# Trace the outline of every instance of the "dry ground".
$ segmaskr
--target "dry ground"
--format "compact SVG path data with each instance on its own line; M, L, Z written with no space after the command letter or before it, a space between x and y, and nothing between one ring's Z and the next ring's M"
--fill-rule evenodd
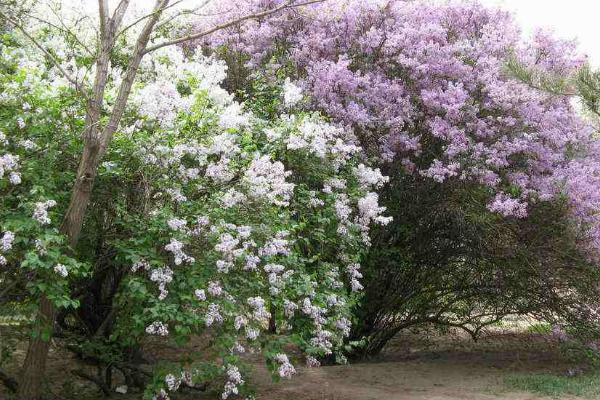
M510 332L490 333L476 343L460 335L452 334L434 337L429 334L403 335L397 338L380 357L369 362L343 366L330 366L317 369L303 369L295 380L276 384L270 383L264 370L256 373L259 389L259 399L278 400L488 400L496 399L529 400L546 398L531 393L515 392L506 386L505 379L508 375L518 373L563 373L568 366L557 351L556 344L541 335L517 334Z
M251 379L257 390L256 397L260 400L371 400L535 400L551 398L531 393L515 391L505 383L506 378L514 374L547 373L563 375L570 365L561 355L555 342L548 336L501 328L486 333L477 343L454 331L443 335L430 332L413 332L400 335L374 360L342 366L326 366L315 369L298 368L298 375L290 381L273 383L264 367L258 358L250 360L257 366ZM52 391L58 399L88 400L101 398L94 387L71 376L69 371L80 367L72 356L53 349L49 366L49 380ZM216 394L173 395L173 399L217 399ZM138 393L124 395L114 394L113 399L130 400L142 398ZM560 399L584 399L600 398L589 395L582 397L560 395ZM0 389L0 399L8 398L7 394ZM22 357L24 349L20 349L16 362Z

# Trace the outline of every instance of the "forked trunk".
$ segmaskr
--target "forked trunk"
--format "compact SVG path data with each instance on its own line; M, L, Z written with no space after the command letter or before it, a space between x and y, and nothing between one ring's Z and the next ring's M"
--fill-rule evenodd
M85 143L69 205L60 230L67 236L71 247L75 247L79 239L97 172L98 165L107 149L123 115L132 86L152 31L163 10L168 4L170 0L156 0L155 11L149 18L138 38L135 49L122 82L108 122L103 129L99 127L100 116L108 73L109 59L120 24L129 2L125 0L120 2L112 19L108 19L108 1L99 0L101 22L102 52L97 62L97 70L92 99L88 102L84 139ZM39 337L32 338L23 367L23 372L19 390L19 400L39 400L42 394L42 386L50 341L45 342ZM56 312L51 302L44 297L40 306L40 314L52 329Z

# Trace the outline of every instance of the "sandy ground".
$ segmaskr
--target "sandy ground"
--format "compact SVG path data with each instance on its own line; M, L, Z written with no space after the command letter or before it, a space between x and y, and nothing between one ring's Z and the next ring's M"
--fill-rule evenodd
M459 336L429 337L400 336L377 360L343 366L329 366L316 369L301 369L298 376L290 382L271 383L265 370L256 371L256 382L259 387L257 399L280 400L341 400L345 399L360 400L488 400L497 399L524 400L545 399L534 394L510 391L504 384L504 378L509 374L519 372L561 372L566 366L551 344L544 338L502 333L489 336L476 343Z
M313 369L298 367L298 373L292 380L273 383L266 369L259 358L250 360L256 367L249 382L256 387L257 400L495 400L499 399L516 400L539 400L548 398L529 393L515 392L505 385L504 379L511 374L522 372L535 373L540 372L563 373L569 365L561 357L554 342L543 335L519 333L509 330L489 332L477 343L457 333L440 335L429 332L407 333L396 338L379 357L371 361L339 366L329 366ZM76 360L70 355L58 352L54 348L50 358L48 376L57 399L95 400L101 398L94 387L85 382L73 378L68 371L78 367ZM213 394L192 394L171 396L172 400L215 399L221 398ZM115 394L111 399L130 400L142 398L140 394L130 393L126 395ZM0 399L4 400L7 396L0 387ZM579 397L565 397L560 399L583 399Z

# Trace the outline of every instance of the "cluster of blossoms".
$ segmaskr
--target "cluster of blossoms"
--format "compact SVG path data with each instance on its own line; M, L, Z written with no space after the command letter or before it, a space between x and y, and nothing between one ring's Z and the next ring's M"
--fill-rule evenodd
M251 197L258 198L267 198L272 204L276 205L285 206L289 204L289 200L294 188L294 184L285 181L291 175L291 171L285 171L284 165L280 162L272 162L267 155L254 158L244 174L244 179L249 187L248 193Z
M596 141L589 126L579 117L569 97L539 90L512 77L506 70L506 62L514 58L528 69L552 76L569 76L585 62L572 42L559 41L542 31L536 32L530 41L522 41L518 27L509 13L473 2L441 2L337 0L307 5L299 12L283 12L265 21L249 21L239 27L218 32L203 40L201 45L247 54L249 68L261 74L292 62L297 85L309 95L307 105L322 110L335 121L353 129L367 151L379 158L382 165L401 165L404 172L430 178L441 183L451 180L468 180L479 183L490 190L488 209L507 217L525 218L530 203L554 199L564 192L571 203L575 216L590 238L590 248L599 249L598 199L589 195L597 188ZM256 1L245 0L233 7L227 0L214 6L221 11L215 19L277 7L283 0Z
M280 365L278 369L278 375L283 378L289 378L296 373L296 371L292 364L289 361L287 355L280 353L275 356L275 361L279 363Z
M7 252L11 250L13 246L13 244L15 237L14 233L10 231L5 231L0 240L0 266L6 265L7 263L7 259L1 254Z
M62 264L56 264L54 267L54 271L59 275L64 278L68 276L68 270L66 266Z
M227 380L222 393L222 399L224 400L228 398L232 395L238 395L239 391L238 387L244 384L244 381L240 372L238 368L234 365L228 365L226 370Z
M20 157L19 155L3 151L8 151L9 140L7 139L6 134L0 131L0 154L0 183L2 179L7 179L11 185L19 185L22 181L22 177L19 171L20 164L19 163ZM32 148L29 144L31 141L23 142L17 144L21 146L17 146L28 150ZM17 125L20 126L19 121L23 121L19 116L17 120Z
M48 225L52 222L48 215L48 209L56 206L56 201L52 200L47 200L47 201L35 203L35 206L32 218L38 222L42 225Z
M277 91L286 114L269 118L252 113L252 104L242 104L220 86L228 74L225 63L209 57L174 46L162 48L144 57L125 115L99 168L97 180L116 179L121 182L145 181L143 190L114 186L115 194L127 190L134 207L119 208L115 219L142 222L128 225L127 238L114 238L115 259L130 261L118 304L137 317L117 322L114 334L138 341L147 334L160 339L197 334L217 337L209 354L219 355L208 361L220 368L225 357L223 398L244 392L238 354L271 346L271 329L277 331L277 375L290 377L295 369L280 347L283 336L303 349L314 366L318 357L338 351L348 331L346 323L350 317L350 287L357 287L345 273L347 266L357 261L365 247L367 225L376 221L372 218L360 218L367 208L358 208L386 179L375 170L370 171L355 138L344 126L328 123L319 113L301 113L296 106L303 103L304 92L297 82L287 81ZM10 221L33 217L35 235L16 242L27 242L42 259L56 289L67 291L64 278L76 279L77 265L64 257L49 261L57 252L54 243L62 240L50 211L69 197L74 177L64 171L78 162L80 134L85 112L70 83L42 57L26 51L6 51L0 43L0 62L8 58L21 76L18 80L0 79L0 105L18 109L13 118L0 120L0 129L9 133L0 137L0 218L3 254L14 242ZM71 47L38 28L28 27L63 68L72 73L83 87L92 83L93 69L77 51L78 44ZM157 398L166 399L186 381L173 371L153 387ZM124 71L112 64L106 92L107 99L115 99ZM95 32L86 26L78 39L89 48L94 48ZM141 29L139 23L126 32L118 51L131 51L129 38ZM337 217L336 203L342 198L349 212L347 221ZM36 150L46 165L28 156ZM57 128L65 132L59 139L53 138ZM373 204L379 217L384 209Z
M11 154L5 154L0 157L0 179L4 177L7 173L9 182L14 185L21 183L21 176L18 171L18 165L19 157Z
M287 77L283 86L283 100L285 105L289 107L295 106L298 103L303 99L302 89L290 81Z

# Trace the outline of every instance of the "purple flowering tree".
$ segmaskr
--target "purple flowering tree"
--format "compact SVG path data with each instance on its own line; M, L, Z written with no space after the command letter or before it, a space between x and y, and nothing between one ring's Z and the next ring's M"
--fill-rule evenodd
M536 265L535 273L520 276L521 282L528 282L530 292L516 281L469 293L472 305L485 303L486 297L495 310L494 315L537 311L549 307L555 286L542 276L562 277L572 285L578 285L563 268L577 264L583 267L570 272L579 279L594 279L588 273L598 253L598 146L591 127L574 108L571 91L553 90L538 81L521 80L509 66L513 62L538 75L566 81L586 63L574 43L557 40L545 32L538 32L526 42L509 13L481 6L478 2L432 3L427 2L339 0L308 6L281 14L267 21L255 20L207 37L199 42L225 58L230 66L229 84L234 88L246 85L248 81L271 82L286 78L306 90L305 107L322 110L337 123L352 130L365 150L365 156L377 161L392 181L382 198L396 221L376 241L366 262L374 273L368 274L365 307L382 310L369 294L380 293L392 276L378 267L405 257L413 266L442 265L447 269L424 269L423 283L451 287L459 299L466 274L485 271L486 280L496 281L526 265ZM228 1L219 3L219 16L275 7L280 1L246 1L234 9ZM435 306L418 312L421 320L440 322L433 317L448 310L437 291L427 303ZM441 251L440 241L448 239L450 252L432 263L429 254ZM552 251L536 245L542 236L549 244L562 235L565 240ZM415 237L428 243L421 259L414 261ZM537 299L521 309L496 306L515 304L516 299ZM465 317L457 321L445 320L447 325L463 325L464 320L477 326L477 322ZM415 277L411 268L400 275L409 281ZM479 224L486 233L461 229ZM473 269L464 269L465 259L474 260ZM475 247L470 255L457 250L467 246ZM400 240L391 232L412 232ZM490 242L479 245L472 239L487 237ZM435 215L452 221L438 225ZM375 319L390 319L389 309ZM583 292L594 295L593 288L578 287ZM487 287L485 283L475 279L475 288ZM526 251L532 259L516 257ZM431 280L436 273L448 279ZM493 223L499 231L485 231ZM399 314L406 309L397 308L390 311ZM396 304L409 303L401 296ZM507 236L493 236L506 229ZM423 225L432 227L429 231L417 228ZM556 218L551 225L544 218Z

